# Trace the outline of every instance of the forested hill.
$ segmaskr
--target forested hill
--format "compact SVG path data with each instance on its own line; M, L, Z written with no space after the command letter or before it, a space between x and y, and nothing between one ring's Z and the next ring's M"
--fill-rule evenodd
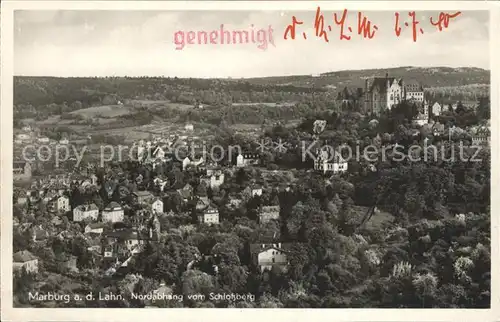
M368 78L377 77L384 77L386 73L391 77L401 78L414 80L420 83L425 87L441 87L458 86L476 84L490 84L490 71L479 68L471 67L452 68L446 67L434 67L430 68L408 66L404 67L381 69L349 70L324 73L315 77L311 75L257 78L245 79L253 84L283 85L302 86L311 86L320 87L329 85L333 85L339 88L348 87L364 87L364 80Z
M112 95L119 99L139 99L162 100L191 104L197 101L212 105L226 105L232 102L296 102L308 100L311 92L324 93L319 96L330 94L326 98L345 87L364 87L365 79L372 77L383 77L387 73L391 77L399 77L420 82L425 88L445 88L446 90L459 88L460 92L473 92L478 95L484 95L489 88L490 72L479 68L449 68L441 67L431 68L409 67L398 68L344 71L325 73L316 77L310 76L288 76L240 79L189 79L154 77L60 78L54 77L37 77L15 76L14 81L14 105L23 105L42 106L52 104L69 104L79 101L82 107L100 105L107 95Z

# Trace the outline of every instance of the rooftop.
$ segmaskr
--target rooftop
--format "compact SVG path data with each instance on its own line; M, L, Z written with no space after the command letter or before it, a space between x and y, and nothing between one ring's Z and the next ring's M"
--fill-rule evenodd
M149 197L153 195L148 191L137 191L133 193L135 196L140 197Z
M122 208L117 202L113 201L111 202L106 206L105 210L109 210L119 208L121 209Z
M26 250L22 250L24 251L20 251L14 254L13 255L13 262L22 263L37 259L33 254Z

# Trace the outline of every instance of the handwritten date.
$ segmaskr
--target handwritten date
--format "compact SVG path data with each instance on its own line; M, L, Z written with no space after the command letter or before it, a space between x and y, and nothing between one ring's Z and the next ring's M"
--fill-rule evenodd
M313 25L314 35L326 42L330 42L330 38L335 32L340 40L351 40L356 33L361 39L373 39L377 34L379 27L374 23L363 12L358 12L356 17L357 23L355 27L349 24L348 17L349 12L346 8L340 13L335 13L329 18L323 14L320 7L317 7ZM413 41L416 42L419 34L424 34L424 30L422 24L417 18L415 11L407 13L408 18L404 19L399 12L395 12L394 32L397 37L400 37L405 29L410 28ZM452 19L461 15L461 11L452 14L440 12L437 18L432 17L429 19L431 25L436 27L440 31L446 30L449 26ZM292 22L286 28L284 34L284 40L295 40L297 35L297 30L298 26L307 26L304 21L300 20L295 16L292 16ZM307 35L305 31L301 32L303 39L307 39Z

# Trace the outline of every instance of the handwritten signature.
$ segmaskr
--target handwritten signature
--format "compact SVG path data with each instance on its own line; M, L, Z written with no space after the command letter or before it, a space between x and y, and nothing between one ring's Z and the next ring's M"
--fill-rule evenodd
M315 36L322 39L326 42L329 42L332 31L337 27L340 40L351 40L354 31L359 36L364 39L373 39L376 35L379 27L370 20L366 15L361 12L357 12L357 25L355 30L348 24L347 19L348 10L345 8L341 14L334 13L331 20L325 22L325 18L319 6L316 11L314 22L314 26ZM413 41L416 42L418 34L424 34L424 30L420 25L420 21L417 19L415 11L408 12L409 21L403 21L399 12L395 12L395 20L394 31L396 36L399 38L405 28L411 27ZM451 19L458 17L462 12L456 12L452 14L440 12L437 18L429 17L430 24L435 27L440 31L446 30L449 26ZM292 22L286 28L284 34L284 40L290 39L295 40L297 36L297 27L303 25L304 21L299 20L296 16L292 16ZM302 38L307 39L307 33L302 31Z

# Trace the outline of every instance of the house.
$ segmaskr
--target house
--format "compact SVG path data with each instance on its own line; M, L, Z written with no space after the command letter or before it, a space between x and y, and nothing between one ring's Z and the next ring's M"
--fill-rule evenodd
M289 249L292 244L288 243L274 243L270 244L266 243L260 244L250 244L250 253L252 257L253 262L260 268L261 272L275 268L283 271L287 269L288 263L287 254L289 253Z
M112 197L115 190L117 186L117 183L113 180L108 180L110 181L106 181L103 186L104 186L104 189L107 194L108 198L110 198Z
M150 232L149 238L153 240L158 240L158 238L161 232L161 223L157 215L154 215L152 219L149 224L149 234Z
M210 186L212 189L221 186L224 182L224 173L221 172L223 171L217 170L210 176Z
M391 77L386 73L386 77L375 77L373 80L365 79L364 108L367 113L372 113L379 116L383 111L389 110L394 106L406 99L404 80Z
M97 187L98 183L98 178L95 174L91 174L89 180L90 178L90 181L92 185L96 185Z
M184 128L186 131L193 131L194 129L194 128L193 124L189 123L187 123Z
M98 218L99 210L98 208L95 204L91 203L93 204L88 204L80 205L74 208L73 213L73 221L78 222L83 221L88 218L92 220L97 220Z
M186 184L182 189L178 189L177 191L185 203L186 202L190 200L193 194L193 188L190 184Z
M412 121L414 125L422 126L428 123L428 116L422 113L419 113Z
M57 226L61 226L63 224L63 220L58 216L54 216L52 220L50 221L51 223L52 224L57 227Z
M134 199L137 203L141 204L145 204L152 200L154 197L150 192L146 191L137 191L132 193Z
M29 162L21 161L14 161L13 164L13 180L16 181L21 181L28 180L30 179L32 174L32 170L31 166Z
M241 154L241 153L237 156L236 161L236 166L239 167L245 167L251 165L258 165L260 162L260 155L256 154L249 153Z
M422 126L426 124L428 124L429 116L429 106L426 100L423 104L419 106L420 111L419 112L417 116L412 120L414 125Z
M264 206L262 207L260 212L259 213L259 223L263 224L268 222L271 220L275 220L279 219L280 212L280 208L279 204L274 206Z
M228 203L227 206L233 210L239 208L242 203L242 200L238 198L229 197Z
M34 242L42 242L49 238L50 237L48 232L40 226L36 226L38 227L34 227L32 231L32 238Z
M69 144L69 140L65 138L64 138L60 140L59 139L59 144L64 145L65 145Z
M115 252L114 251L114 246L112 244L109 244L101 248L103 251L103 257L105 258L109 258L113 257Z
M164 178L156 177L153 181L155 185L159 187L160 191L164 191L165 187L169 182L168 183L168 179Z
M334 174L341 173L347 171L348 167L348 163L343 158L339 152L332 149L325 149L317 151L317 157L314 161L314 170L324 172L322 173L333 172Z
M102 234L106 225L103 223L89 223L85 228L85 234L91 234L98 235Z
M13 254L13 271L20 271L24 269L29 273L37 273L38 271L38 260L33 254L26 250L23 250Z
M403 84L404 85L405 99L410 102L414 102L418 104L423 104L424 102L424 90L422 86L422 85L415 81L411 80Z
M472 145L474 146L489 145L491 136L490 135L490 130L486 127L483 126L476 130L472 135Z
M40 137L37 139L38 143L42 144L46 144L50 142L50 139L47 137L41 136L43 137Z
M431 110L433 115L436 116L440 116L443 111L442 106L437 102L435 102L432 106Z
M196 205L196 210L203 210L209 207L210 206L210 202L208 198L209 197L199 197L197 202Z
M315 120L313 124L313 131L315 134L319 134L323 132L327 124L327 121L325 120Z
M105 257L114 257L121 253L126 253L131 252L135 249L140 245L144 245L149 240L148 236L147 236L140 232L136 229L125 229L121 230L118 230L107 233L103 236L103 241L105 246L103 248Z
M206 167L206 174L207 176L211 176L216 172L220 170L220 167L216 164L207 164Z
M251 188L253 189L251 191L252 197L257 196L261 196L263 192L263 190L262 186L258 185L255 185L255 186Z
M63 195L61 196L59 196L56 200L56 204L57 212L62 213L64 213L70 211L71 209L68 196Z
M445 125L438 122L437 122L432 125L432 132L434 136L439 136L443 135L445 131Z
M182 164L182 168L184 172L188 167L192 167L196 168L200 166L205 162L202 156L199 160L192 160L188 157L187 157L183 159Z
M203 213L198 216L199 223L203 223L211 225L212 224L218 224L219 222L219 213L217 209L211 206L209 206Z
M87 250L96 254L102 254L102 251L101 242L100 238L87 238L87 246L88 244Z
M26 204L28 200L28 196L27 192L23 190L24 191L20 191L17 195L17 204L20 205L24 205Z
M102 218L103 222L111 222L113 223L118 222L122 222L124 219L124 211L122 207L116 202L112 201L114 202L109 203L107 207L106 206L102 212Z
M161 198L155 198L153 202L151 204L151 208L154 214L155 213L163 213L164 211L164 204Z

